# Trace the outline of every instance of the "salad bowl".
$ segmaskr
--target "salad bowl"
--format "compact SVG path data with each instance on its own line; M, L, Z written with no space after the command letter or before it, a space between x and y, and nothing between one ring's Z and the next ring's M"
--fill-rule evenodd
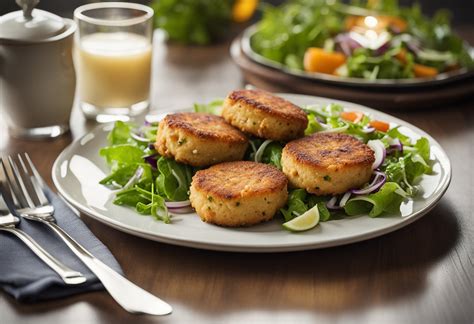
M436 86L447 85L468 80L470 83L474 76L474 70L470 70L466 68L462 68L448 72L441 73L432 78L414 78L392 79L377 79L373 80L344 76L339 76L316 72L309 72L299 69L289 67L279 62L267 58L255 51L252 46L252 39L257 31L257 25L255 24L245 30L235 46L239 47L244 55L252 61L266 67L290 76L310 81L313 81L329 85L353 87L368 89L399 89L404 90L417 89ZM470 54L474 59L474 48L470 47Z

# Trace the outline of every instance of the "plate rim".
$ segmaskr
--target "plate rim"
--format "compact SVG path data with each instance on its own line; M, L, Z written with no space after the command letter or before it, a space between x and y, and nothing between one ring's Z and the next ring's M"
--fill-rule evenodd
M436 146L441 152L446 163L446 175L442 178L438 192L430 198L433 201L416 212L404 217L401 221L393 225L363 233L323 242L268 244L245 244L236 245L235 243L225 244L216 244L196 241L191 239L176 238L166 235L153 233L142 229L138 230L132 226L115 220L92 209L84 207L77 203L73 199L61 185L57 175L60 168L60 164L64 157L71 153L76 146L87 136L103 132L105 127L113 123L100 124L72 142L60 153L54 162L51 173L53 182L59 194L66 202L86 215L99 221L113 228L129 234L151 240L169 244L201 249L220 251L254 253L269 252L287 252L308 250L325 248L350 244L367 240L381 236L395 231L412 223L428 213L436 206L449 187L452 177L452 165L448 156L440 144L429 134L414 125L396 117L369 107L355 103L323 97L288 93L277 93L276 95L289 97L293 96L298 97L305 97L322 101L330 101L335 103L346 104L353 106L358 106L368 112L373 114L389 116L392 121L402 125L407 126L418 135L427 136L432 144ZM163 113L173 112L181 109L174 109Z
M246 28L242 33L238 42L244 54L253 61L266 67L275 69L290 76L341 86L351 86L378 89L386 88L391 89L402 88L400 89L424 88L447 84L472 77L474 74L474 70L463 68L455 72L444 72L440 74L435 78L416 78L394 79L377 79L375 82L361 78L345 77L340 77L322 73L312 72L311 73L296 69L292 69L278 62L269 59L261 55L253 50L250 39L256 32L258 22ZM471 45L471 49L474 54L474 49Z

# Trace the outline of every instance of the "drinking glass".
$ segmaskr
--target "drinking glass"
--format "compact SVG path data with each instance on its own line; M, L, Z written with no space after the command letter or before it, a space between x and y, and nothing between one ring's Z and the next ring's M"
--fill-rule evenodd
M105 122L115 120L127 120L129 116L135 116L146 110L149 106L152 52L152 37L153 33L152 24L153 10L147 6L133 3L117 2L107 2L89 4L78 7L74 12L74 18L78 26L75 38L75 45L74 56L78 78L78 85L79 103L83 112L88 119L94 119L99 122Z

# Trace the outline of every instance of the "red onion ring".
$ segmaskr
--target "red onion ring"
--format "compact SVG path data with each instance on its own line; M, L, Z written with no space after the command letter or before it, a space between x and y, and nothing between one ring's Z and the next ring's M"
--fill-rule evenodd
M385 173L378 171L374 171L375 176L371 183L365 188L361 189L354 189L350 191L352 193L356 195L364 195L376 192L377 191L385 184L387 177Z
M375 160L372 166L373 170L377 169L384 161L387 153L384 145L382 141L378 140L371 140L366 144L374 151L375 159Z
M399 152L403 153L403 144L398 138L391 141L389 149L388 148L387 153L391 153L395 151L399 151Z
M335 210L341 209L341 207L336 205L337 201L337 196L333 196L326 204L326 206L328 209Z
M375 128L374 128L370 126L368 127L366 127L362 128L362 132L366 133L367 134L371 133L375 131Z
M339 203L339 207L343 208L347 202L350 198L350 197L352 194L352 192L351 191L347 191L342 197Z
M149 143L152 142L150 139L143 137L135 133L131 132L130 131L130 136L137 141L145 143Z

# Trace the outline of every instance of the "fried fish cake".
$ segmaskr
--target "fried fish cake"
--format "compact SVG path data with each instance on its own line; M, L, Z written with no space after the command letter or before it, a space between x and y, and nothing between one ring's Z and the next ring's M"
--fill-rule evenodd
M226 121L243 131L262 138L276 140L286 141L298 138L303 136L308 123L306 114L301 108L282 98L261 90L236 90L229 94L224 103L222 114Z
M272 219L276 212L285 205L288 196L287 189L287 178L281 171L271 165L247 161L221 163L204 170L199 171L194 175L190 189L190 200L197 213L204 222L212 223L217 225L231 227L248 226Z
M194 166L206 166L226 161L242 160L248 145L248 141L246 137L242 132L230 125L221 117L209 114L197 113L174 113L166 116L159 124L155 146L156 149L161 155L174 158L176 161Z
M375 159L373 151L366 145L357 139L349 135L336 133L317 133L313 135L289 142L283 149L281 162L283 171L288 178L291 185L298 188L302 188L309 192L317 195L338 194L343 193L350 189L359 187L369 181L372 173L372 165Z

